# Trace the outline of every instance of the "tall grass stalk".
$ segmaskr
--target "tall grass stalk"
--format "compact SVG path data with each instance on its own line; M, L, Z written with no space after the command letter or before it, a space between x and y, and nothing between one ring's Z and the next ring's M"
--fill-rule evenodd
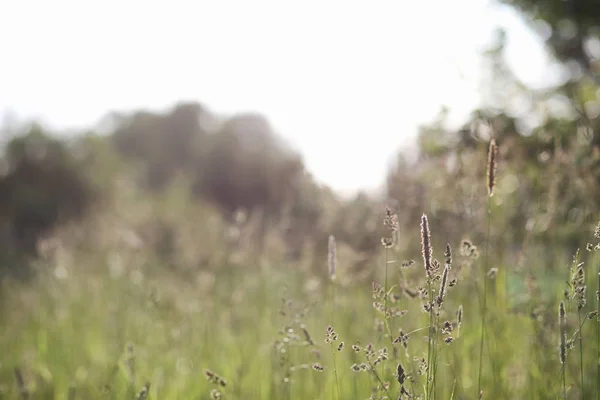
M388 266L389 258L388 253L388 249L386 246L385 251L385 268L384 289L385 293L384 300L384 320L387 327L388 332L389 330L388 320L387 316L388 296Z
M388 265L389 259L388 252L388 248L386 245L385 250L385 268L384 289L384 323L386 328L386 332L389 337L390 341L392 343L392 352L393 350L393 339L389 325L387 308L388 304L388 295L389 297L388 288ZM382 375L386 376L385 375L385 363L381 362L381 367Z
M491 224L491 199L494 194L496 179L497 159L498 147L494 139L492 139L489 146L487 168L487 187L488 191L487 204L487 227L485 245L484 263L482 276L483 282L482 318L479 352L479 359L478 396L481 394L481 386L483 371L483 347L486 328L487 299L488 281L487 273L489 269L489 248Z
M483 353L484 339L486 332L486 324L487 302L488 279L487 274L489 263L488 253L489 249L488 248L489 244L491 219L491 210L489 204L490 201L488 197L487 223L486 242L485 248L484 263L482 274L483 284L483 289L481 307L481 318L482 320L481 327L479 353L479 366L478 389L478 394L481 393L481 384L483 372Z
M454 380L451 393L450 400L454 400L455 396L456 383L456 379L454 379Z
M597 309L598 315L597 314L596 335L597 357L597 381L596 379L597 385L596 396L597 400L600 400L600 273L598 273L598 288L596 294L597 305Z
M330 343L330 348L332 353L333 361L333 367L335 379L335 389L337 396L338 397L334 397L338 399L340 398L340 392L338 376L337 365L336 360L336 356L335 352L336 352L335 346L333 342Z
M429 311L428 338L428 359L427 363L428 365L426 386L427 385L426 397L428 400L432 398L430 383L433 388L435 386L434 377L432 376L433 372L432 364L433 354L435 350L433 340L434 330L434 326L433 307L431 307ZM429 280L428 285L429 300L429 305L431 305L433 301L432 288L431 282Z
M397 364L397 352L394 346L394 338L392 334L388 319L388 298L391 290L389 286L388 279L389 274L388 267L391 262L389 259L389 249L397 243L398 224L397 215L388 207L386 207L383 223L384 227L389 231L389 237L382 237L382 243L384 247L385 258L384 275L385 273L384 282L384 323L393 353L394 353L394 363ZM384 365L382 362L382 374L384 371Z
M563 392L563 400L566 400L566 385L565 368L567 356L566 331L566 313L564 301L561 301L559 308L559 340L560 344L559 349L559 358L561 365L561 373Z
M582 317L582 310L586 304L586 275L583 266L583 262L579 262L579 249L574 258L575 271L572 280L573 288L577 305L577 309L578 319L580 327L579 336L580 373L581 397L583 400L585 392L583 350L583 335L581 329L583 328Z
M438 350L439 328L439 315L435 315L435 321L434 330L435 332L433 342L434 349L433 360L433 379L432 386L433 398L436 399L436 388L435 381L437 373L438 359Z
M336 300L335 296L336 288L335 282L337 263L337 250L335 237L330 234L328 244L328 269L330 281L331 305L333 312L332 311L331 322L333 326L335 324L336 308ZM329 340L333 361L333 367L335 379L335 389L337 393L337 399L339 399L340 393L336 357L336 350L334 342L336 340Z
M583 335L581 331L580 330L579 337L579 342L580 364L580 370L581 392L581 398L584 399L584 392L585 394L584 385L584 373L583 352ZM578 315L579 325L582 326L581 308L579 308L578 311Z
M428 400L432 398L432 392L435 387L435 369L432 368L436 350L435 346L434 337L435 332L434 301L432 289L432 283L434 276L432 254L433 256L429 225L427 216L423 213L421 220L421 245L427 282L428 302L425 309L429 312L428 335L427 370L426 379L426 397Z
M375 377L379 383L379 384L383 390L386 394L388 399L392 399L393 398L389 392L388 388L387 387L384 383L380 376L378 375L374 366L370 361L369 364L370 369Z
M561 331L561 335L565 335L564 336L564 341L565 345L563 348L563 337L561 336L560 358L562 365L560 372L560 374L557 374L557 378L554 380L558 381L558 376L563 374L565 370L566 362L570 353L575 348L568 345L570 343L574 343L577 339L578 336L582 334L583 330L582 330L589 318L584 318L578 328L574 333L568 341L566 338L566 327L564 331ZM560 383L564 385L565 381ZM564 393L564 397L566 398L566 393ZM566 319L564 324L566 325Z

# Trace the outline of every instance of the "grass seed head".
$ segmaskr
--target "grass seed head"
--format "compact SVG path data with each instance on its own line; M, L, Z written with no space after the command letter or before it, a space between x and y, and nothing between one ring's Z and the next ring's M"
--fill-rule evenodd
M207 380L212 383L218 385L225 387L227 384L226 380L214 372L208 369L204 370L204 374Z
M331 325L327 327L325 337L325 342L329 344L336 342L338 339L338 335Z
M425 271L428 278L432 278L433 274L432 261L432 249L428 219L426 214L423 214L421 218L421 240L422 254L424 262Z
M498 149L495 139L491 139L488 152L487 175L487 182L488 194L490 198L494 195L494 191L496 184L497 157Z
M449 243L447 243L446 246L444 254L445 258L445 264L447 265L451 265L452 263L452 252L451 247Z
M398 226L399 226L397 214L396 214L388 207L386 207L385 214L383 221L384 228L385 227L390 235L381 238L381 242L384 247L389 248L393 247L397 240Z
M442 277L442 279L440 285L439 292L437 297L436 300L438 307L441 307L443 303L445 295L446 295L448 282L448 277L450 269L450 264L446 264Z
M406 378L406 374L404 369L402 365L399 362L397 366L396 378L398 382L402 385L404 384Z
M566 316L565 305L564 301L561 301L559 307L559 318L560 340L560 345L559 352L560 360L561 364L565 364L566 360L567 349L566 330Z

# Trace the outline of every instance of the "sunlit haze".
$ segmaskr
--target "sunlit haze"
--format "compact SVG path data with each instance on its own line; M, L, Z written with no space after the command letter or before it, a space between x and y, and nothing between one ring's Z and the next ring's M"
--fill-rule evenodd
M317 179L341 191L375 188L383 183L387 167L394 154L414 137L419 124L429 122L444 104L450 107L452 121L457 124L479 103L481 52L490 42L497 27L508 28L510 62L524 81L541 84L545 62L541 46L515 14L486 0L360 1L172 1L132 1L4 0L0 6L0 47L3 61L0 66L0 111L25 119L35 117L57 130L92 126L110 110L163 109L181 100L199 101L215 113L227 115L251 110L265 114L277 132L287 139L303 156L308 168Z

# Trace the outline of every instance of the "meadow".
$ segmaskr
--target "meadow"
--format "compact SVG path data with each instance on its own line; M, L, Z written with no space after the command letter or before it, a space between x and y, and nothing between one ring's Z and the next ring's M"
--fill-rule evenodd
M67 227L41 245L41 258L33 262L34 277L28 280L4 279L0 293L0 399L405 399L595 399L600 398L600 320L598 316L600 283L600 225L596 226L574 254L564 254L564 248L534 246L518 252L499 246L492 240L493 216L500 209L492 203L496 179L496 148L491 146L486 179L478 181L487 191L487 223L480 236L439 237L430 225L426 213L410 216L421 230L405 233L394 210L383 206L377 216L383 232L379 254L361 276L348 268L348 257L333 235L329 236L326 255L318 263L320 270L288 265L280 258L269 258L270 246L261 258L234 251L242 246L243 228L231 233L231 226L202 208L183 202L175 194L152 206L136 193L129 193L128 206ZM156 216L159 209L188 227L174 251L185 260L185 249L203 249L208 256L202 269L171 270L126 227L136 213ZM236 236L235 246L226 246L225 236ZM400 244L416 237L422 239L408 247Z
M600 8L597 0L493 0L467 3L474 13L441 15L449 27L435 23L445 9L429 3L420 15L403 3L397 16L376 21L379 6L357 16L378 25L373 31L362 20L350 21L346 7L321 7L299 25L297 12L269 6L267 27L235 7L224 7L223 21L196 22L167 29L171 11L182 13L181 7L136 5L132 19L121 6L108 19L92 13L99 30L70 4L53 4L45 13L28 6L11 18L6 37L13 73L3 74L9 83L0 128L0 400L347 400L418 399L431 400L524 399L600 400ZM348 177L338 157L342 151L360 166L379 156L389 162L376 191L344 197L312 175L308 162L277 129L259 112L222 113L211 110L210 103L228 110L264 108L285 126L299 117L295 135L320 136L311 154L325 154L334 175ZM176 93L210 102L180 101L165 109L117 109L128 104L161 104ZM88 126L53 128L43 121L86 121L91 110L106 112ZM348 126L360 129L365 155L346 150L350 144ZM446 104L427 122L412 128L431 104ZM415 87L398 90L392 82L403 75ZM103 38L107 29L124 48L120 51ZM458 33L456 46L445 45L448 28ZM138 15L159 17L155 23L136 25ZM398 38L388 22L411 28ZM119 37L117 22L135 35ZM328 95L339 91L347 102L339 103ZM208 28L212 35L190 33L197 27ZM287 41L284 27L300 29ZM477 40L477 59L472 51L467 39ZM326 51L316 51L309 40L318 40ZM68 19L68 25L53 20L52 13ZM182 73L172 77L163 61ZM276 46L254 52L254 44ZM386 35L373 42L365 33ZM476 33L486 25L491 36ZM328 33L312 30L313 21ZM137 68L128 58L143 60ZM471 101L476 108L463 115Z

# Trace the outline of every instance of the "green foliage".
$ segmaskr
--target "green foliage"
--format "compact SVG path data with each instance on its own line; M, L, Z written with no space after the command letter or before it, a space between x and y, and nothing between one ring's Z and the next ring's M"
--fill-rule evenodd
M565 62L574 61L586 71L597 76L600 71L597 62L600 57L598 49L590 51L589 42L600 40L600 11L596 0L500 0L504 3L510 5L526 15L533 21L543 21L550 30L546 43L560 61Z

